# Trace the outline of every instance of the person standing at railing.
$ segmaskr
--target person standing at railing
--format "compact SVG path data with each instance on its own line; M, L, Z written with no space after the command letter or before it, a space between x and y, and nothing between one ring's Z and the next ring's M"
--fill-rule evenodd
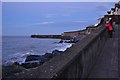
M108 33L110 38L114 37L113 36L113 29L112 22L112 18L111 17L107 17L106 20L105 26L107 27Z

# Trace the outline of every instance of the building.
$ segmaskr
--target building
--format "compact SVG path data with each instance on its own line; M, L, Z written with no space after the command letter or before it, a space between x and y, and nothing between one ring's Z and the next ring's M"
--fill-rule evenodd
M115 12L118 14L116 15L120 15L120 4L118 3L116 4L115 5Z

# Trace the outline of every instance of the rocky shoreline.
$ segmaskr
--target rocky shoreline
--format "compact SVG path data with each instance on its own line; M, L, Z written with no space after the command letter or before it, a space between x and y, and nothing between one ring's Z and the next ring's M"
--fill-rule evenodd
M44 63L48 61L54 57L63 53L65 51L60 51L56 49L54 50L50 53L46 53L43 55L27 55L25 61L22 63L15 62L9 65L3 65L2 68L2 76L4 77L8 77L13 75L17 73L19 73L23 71L27 70L31 68L34 68L40 66ZM72 38L68 40L65 40L61 39L58 43L58 44L65 43L72 43L70 44L78 42L80 40L77 38Z
M52 53L46 53L43 55L28 55L25 60L25 62L20 64L21 63L15 62L12 64L6 66L2 66L2 77L8 77L13 75L17 73L19 73L23 71L28 70L28 69L37 67L48 61L54 57L55 56L62 54L64 51L54 50L53 49Z

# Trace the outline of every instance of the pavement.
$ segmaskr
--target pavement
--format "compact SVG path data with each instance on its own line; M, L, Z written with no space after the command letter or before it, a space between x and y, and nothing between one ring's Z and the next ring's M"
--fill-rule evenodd
M118 50L120 50L119 46L120 44L119 40L120 38L119 33L120 35L120 25L114 25L115 32L113 32L113 38L108 38L108 39L105 44L105 46L103 46L103 49L98 60L97 60L96 64L90 74L88 78L119 78L120 76L120 72L119 67L120 69L120 65L119 62L120 64L120 60L119 57L120 59L120 54Z

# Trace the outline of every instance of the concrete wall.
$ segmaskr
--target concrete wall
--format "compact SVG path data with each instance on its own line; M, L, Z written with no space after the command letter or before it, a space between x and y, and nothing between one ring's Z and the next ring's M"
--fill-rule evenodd
M63 72L59 72L61 73L59 76L59 78L86 78L88 77L90 72L94 66L96 62L97 58L98 59L102 49L107 39L107 32L105 28L102 27L100 28L92 33L92 34L89 35L84 39L78 43L77 42L76 48L73 48L77 50L77 46L79 49L78 48L79 52L78 52L76 57L74 57L70 64L65 68L64 68Z
M44 63L44 64L36 68L33 68L28 70L21 73L16 74L13 76L11 77L16 78L46 78L50 79L55 78L53 79L62 78L86 78L88 77L90 72L94 66L96 62L97 58L98 59L102 49L103 48L105 43L107 39L107 31L104 26L100 26L99 28L95 30L89 35L82 40L73 45L72 47L68 49L63 53L57 56L56 56L49 61Z

